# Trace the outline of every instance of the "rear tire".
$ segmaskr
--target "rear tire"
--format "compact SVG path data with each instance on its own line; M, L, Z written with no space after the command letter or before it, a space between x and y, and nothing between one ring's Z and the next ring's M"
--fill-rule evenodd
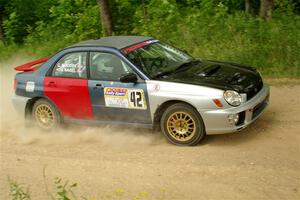
M44 130L52 130L59 127L61 123L61 118L60 114L53 104L48 101L49 100L43 99L38 99L34 104L32 111L32 119L35 125Z
M186 104L182 103L176 103L167 108L163 114L161 118L160 124L161 126L161 130L168 140L172 143L177 145L186 146L191 146L196 145L204 138L205 134L205 129L203 121L199 113L192 107Z

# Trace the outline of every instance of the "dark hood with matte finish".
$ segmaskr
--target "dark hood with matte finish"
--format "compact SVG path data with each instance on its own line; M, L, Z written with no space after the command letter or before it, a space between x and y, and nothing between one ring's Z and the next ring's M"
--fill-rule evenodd
M160 80L174 82L184 83L205 86L216 88L224 90L234 90L240 93L247 93L247 99L252 98L255 94L259 92L263 85L261 77L254 67L250 67L242 66L238 64L232 63L223 62L215 61L203 61L203 60L196 65L195 64L188 67L166 76L161 77Z

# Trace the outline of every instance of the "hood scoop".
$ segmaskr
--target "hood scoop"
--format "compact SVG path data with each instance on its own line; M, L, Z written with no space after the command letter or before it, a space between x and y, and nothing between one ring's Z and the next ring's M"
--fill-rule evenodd
M207 68L206 68L196 75L203 77L207 77L212 75L216 73L221 67L220 65L215 65L211 66Z
M228 83L233 84L239 84L246 80L247 78L246 76L241 74L240 72L237 72L235 73L231 76L229 77L228 82Z

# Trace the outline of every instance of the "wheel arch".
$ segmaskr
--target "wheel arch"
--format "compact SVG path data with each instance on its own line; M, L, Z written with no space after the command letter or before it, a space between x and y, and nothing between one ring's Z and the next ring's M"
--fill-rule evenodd
M160 128L160 121L162 116L166 109L172 105L176 104L177 103L181 103L191 106L200 116L201 118L201 115L196 108L192 104L182 100L169 100L167 101L166 101L159 106L155 111L153 119L153 123L154 129L156 129Z
M59 109L58 108L55 103L48 98L44 96L36 96L29 100L28 101L25 107L25 118L27 118L31 116L33 107L36 102L41 99L44 99L51 103L56 109L59 113L61 116L61 113Z

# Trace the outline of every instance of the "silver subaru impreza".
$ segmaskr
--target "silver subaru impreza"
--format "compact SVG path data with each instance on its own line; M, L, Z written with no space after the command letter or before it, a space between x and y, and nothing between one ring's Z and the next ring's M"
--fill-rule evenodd
M183 51L161 42L151 37L137 36L114 36L82 42L66 48L51 57L30 62L15 68L19 72L15 78L15 95L13 99L15 107L23 113L30 125L36 125L45 130L50 130L64 123L107 124L152 128L158 127L170 142L179 145L196 145L203 139L206 134L217 134L233 132L243 129L259 117L269 103L269 87L263 82L259 73L255 68L243 66L233 63L196 59Z

